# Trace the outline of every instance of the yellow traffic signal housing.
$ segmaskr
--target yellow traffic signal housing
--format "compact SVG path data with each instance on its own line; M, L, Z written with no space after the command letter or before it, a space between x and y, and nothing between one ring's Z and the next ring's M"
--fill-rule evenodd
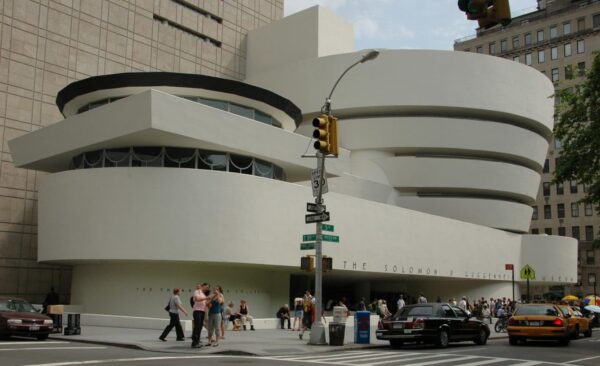
M337 156L339 152L337 134L337 124L338 118L324 114L321 114L320 116L313 119L312 124L316 128L313 133L313 137L318 140L314 144L314 148L326 155L333 155Z
M301 257L301 269L306 271L310 272L314 271L315 266L314 265L314 257L312 256L304 256L306 257Z
M464 11L467 15L467 18L471 20L478 20L479 27L485 29L492 27L498 24L502 24L504 26L510 24L511 20L510 7L509 0L459 0L458 5L460 10Z

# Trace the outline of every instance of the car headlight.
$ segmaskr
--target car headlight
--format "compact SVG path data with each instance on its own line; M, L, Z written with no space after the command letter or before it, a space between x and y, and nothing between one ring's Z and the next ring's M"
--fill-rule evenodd
M53 320L49 319L45 319L47 320L44 320L44 325L53 325Z
M7 322L9 324L22 324L22 320L20 319L8 319Z

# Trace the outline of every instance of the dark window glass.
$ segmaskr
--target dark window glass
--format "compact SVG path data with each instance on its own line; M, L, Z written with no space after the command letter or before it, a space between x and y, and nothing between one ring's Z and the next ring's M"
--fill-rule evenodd
M507 50L507 41L508 40L504 39L500 41L500 51L502 52L506 52Z
M593 28L595 28L600 27L600 14L597 14L593 16Z
M230 162L229 171L238 173L247 174L253 174L253 161L251 158L232 154L230 156Z
M566 236L566 228L564 227L559 227L558 230L558 235L561 236Z
M264 177L273 178L274 174L274 172L273 165L271 164L258 159L255 159L254 163L255 171L255 175Z
M585 216L592 216L593 214L593 208L591 203L586 203L584 204Z
M560 218L564 218L565 216L565 208L564 204L557 204L557 217Z
M595 265L595 255L594 250L587 250L586 253L586 264L589 265Z
M564 193L564 184L562 183L557 183L556 188L557 195L563 195Z
M532 207L533 209L532 216L532 220L538 220L538 206L534 206Z
M550 39L556 38L558 35L558 30L557 26L552 26L549 28L550 34Z
M548 235L552 235L552 228L545 228L544 231L544 233Z
M551 206L549 205L544 205L544 219L551 219Z
M393 318L403 318L419 316L433 316L433 306L406 306L399 311Z
M588 225L586 226L585 227L585 240L588 241L592 241L594 240L594 236L593 227L594 226Z
M550 170L549 165L549 159L546 159L544 163L543 169L543 173L549 173Z
M192 168L196 168L196 163L195 159L196 157L196 150L188 148L171 148L165 148L164 167Z
M130 148L118 148L114 149L105 149L105 167L130 167L130 157L131 155Z
M580 239L580 230L579 226L573 226L572 229L572 237L578 240Z
M231 103L230 102L229 108L229 112L242 116L252 119L254 119L254 109L242 106L237 104Z
M531 230L531 233L534 234L539 234L539 229L535 228Z
M82 154L75 156L72 160L72 165L73 169L79 169L83 168L83 160L84 154Z
M518 316L529 315L555 316L558 316L558 313L554 306L542 305L521 305L516 308L514 315L520 315Z
M222 110L228 111L228 102L217 100L202 98L198 98L198 102L205 105Z
M558 82L559 80L559 69L557 68L553 68L551 71L551 80L554 82Z
M86 152L84 155L84 168L101 168L103 165L103 150L96 150L98 151Z
M531 33L526 33L524 37L524 42L526 46L529 45L531 45L532 41L532 38Z
M572 202L571 205L571 216L574 217L579 217L579 203L575 202Z
M544 182L543 185L543 196L550 196L550 183L548 182Z
M577 53L580 54L585 52L585 41L583 40L578 40L577 43Z
M571 182L570 180L570 193L578 193L578 186L577 182L572 180Z
M163 166L162 151L162 147L134 147L132 155L132 166L137 167L159 167Z
M215 152L203 151L199 153L198 162L198 168L201 169L213 170L222 171L227 171L228 164L228 160L226 154L221 152Z
M512 43L513 49L519 48L520 46L519 36L514 36L512 39Z
M265 123L271 125L273 124L272 118L271 116L256 110L255 113L255 118L257 121Z

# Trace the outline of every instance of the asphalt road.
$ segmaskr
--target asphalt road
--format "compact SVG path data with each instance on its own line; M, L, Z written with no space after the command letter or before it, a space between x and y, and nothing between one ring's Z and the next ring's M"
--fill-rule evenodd
M173 365L182 366L243 364L248 365L340 365L349 366L386 365L436 366L441 365L474 366L484 365L499 366L518 365L522 366L545 365L561 365L572 366L576 365L597 366L600 362L600 332L591 338L584 338L574 341L567 347L562 347L552 342L529 342L525 345L509 346L507 339L490 340L486 346L477 346L467 343L452 345L444 350L420 345L406 346L399 350L384 348L327 352L308 354L265 357L218 355L197 355L153 352L84 343L56 341L39 342L23 339L13 339L0 342L0 365L5 366L21 365L40 366L115 365Z

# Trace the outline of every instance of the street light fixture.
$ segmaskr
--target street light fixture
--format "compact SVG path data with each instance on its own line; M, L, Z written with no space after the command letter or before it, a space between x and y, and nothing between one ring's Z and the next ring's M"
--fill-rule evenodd
M321 321L321 312L323 300L322 295L323 256L322 253L322 222L316 222L316 233L315 248L316 252L315 265L315 320L311 328L309 344L314 345L326 345L325 330ZM336 81L331 91L327 97L325 103L321 109L322 114L327 114L329 119L333 119L331 111L331 97L338 84L348 71L357 65L375 59L379 55L379 51L372 50L361 57L361 59L348 67L344 71ZM320 171L319 182L323 182L325 174L325 154L317 149L317 167ZM319 184L318 193L315 202L319 213L324 211L323 204L322 193L323 184Z

